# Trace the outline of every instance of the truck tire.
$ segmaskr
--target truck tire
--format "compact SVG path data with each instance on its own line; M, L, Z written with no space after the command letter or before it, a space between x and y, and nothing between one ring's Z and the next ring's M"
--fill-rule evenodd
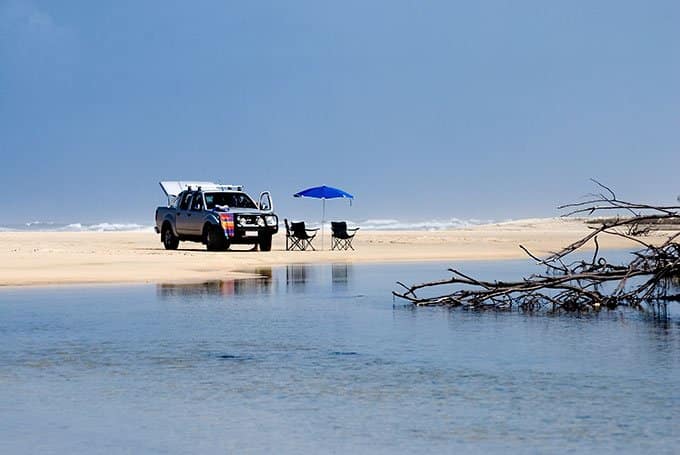
M204 229L204 242L206 245L208 251L223 251L227 249L229 245L223 230L216 226L211 225L207 225Z
M259 241L259 245L260 251L264 251L265 252L271 251L272 243L272 235L270 234L264 234L260 236Z
M161 234L161 239L165 249L170 250L176 250L179 245L179 237L175 236L170 225L166 223L163 226Z

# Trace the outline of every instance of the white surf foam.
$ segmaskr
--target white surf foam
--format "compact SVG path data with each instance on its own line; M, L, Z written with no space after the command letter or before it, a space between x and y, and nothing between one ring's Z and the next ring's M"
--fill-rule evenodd
M89 224L75 223L69 224L58 229L60 231L85 232L130 232L153 231L153 226L137 224L135 223L113 223L105 222L103 223Z
M413 230L434 231L469 227L494 223L494 220L466 219L454 218L445 219L435 219L415 221L404 221L393 219L370 219L354 223L362 229L371 230Z
M349 220L347 222L349 227L359 227L363 230L404 230L431 231L444 230L477 226L496 223L496 220L464 219L453 218L447 219L437 219L413 221L407 221L387 218L389 219L370 219L357 221ZM309 227L316 228L320 227L321 221L310 220L306 223ZM330 219L325 222L327 229L330 224Z
M31 221L21 224L0 226L0 232L34 231L43 232L130 232L153 231L153 226L134 223L116 223L112 222L92 223L72 223L68 224L49 221Z
M446 219L436 219L409 221L388 218L382 219L378 218L354 221L348 221L349 226L357 226L364 230L407 230L434 231L469 227L497 223L497 220L463 219L453 217ZM153 232L153 225L146 225L135 223L127 223L105 222L88 224L79 222L66 224L49 221L31 221L21 224L0 226L0 232L21 231L91 232ZM320 227L320 221L309 220L307 224L311 227ZM330 221L326 221L326 228L330 226ZM511 220L503 220L500 222L511 222Z

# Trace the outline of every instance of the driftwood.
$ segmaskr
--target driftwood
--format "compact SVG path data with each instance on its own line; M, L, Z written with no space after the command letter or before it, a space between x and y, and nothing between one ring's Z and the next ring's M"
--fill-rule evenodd
M611 189L594 180L601 192L590 196L586 201L557 207L566 211L565 216L611 213L617 215L601 219L588 235L543 259L539 258L523 246L518 246L540 266L545 267L545 272L514 281L489 281L477 279L456 269L448 269L452 276L447 279L408 286L397 282L404 290L393 294L416 305L442 305L479 310L512 310L535 311L545 309L552 311L587 311L624 306L640 308L650 304L664 305L671 301L680 301L680 245L677 241L680 231L671 235L664 241L656 241L656 245L646 240L647 234L661 226L680 224L680 206L657 206L620 200ZM598 239L602 234L627 238L640 247L632 253L633 259L626 265L613 265L601 255ZM451 286L454 290L442 295L421 297L417 294ZM571 260L588 245L594 246L594 251L587 259Z

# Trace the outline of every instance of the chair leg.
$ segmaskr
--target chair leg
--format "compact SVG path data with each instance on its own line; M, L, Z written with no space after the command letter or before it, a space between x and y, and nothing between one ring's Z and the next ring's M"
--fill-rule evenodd
M301 244L301 239L298 239L294 237L287 237L287 250L292 251L296 250L302 251L304 250L303 246L304 246L302 242ZM288 244L289 239L290 243Z
M353 239L351 237L346 239L340 238L333 238L332 249L338 248L336 249L340 250L350 250L348 249L354 250L353 246L352 245L352 241Z

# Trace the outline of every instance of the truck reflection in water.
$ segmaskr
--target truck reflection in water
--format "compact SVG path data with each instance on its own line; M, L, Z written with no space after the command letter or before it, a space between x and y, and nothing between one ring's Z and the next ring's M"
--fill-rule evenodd
M238 278L222 280L213 280L196 283L162 283L157 285L157 295L162 298L173 297L185 297L220 296L270 294L272 290L274 280L271 268L260 268L253 271L260 277L251 278Z

